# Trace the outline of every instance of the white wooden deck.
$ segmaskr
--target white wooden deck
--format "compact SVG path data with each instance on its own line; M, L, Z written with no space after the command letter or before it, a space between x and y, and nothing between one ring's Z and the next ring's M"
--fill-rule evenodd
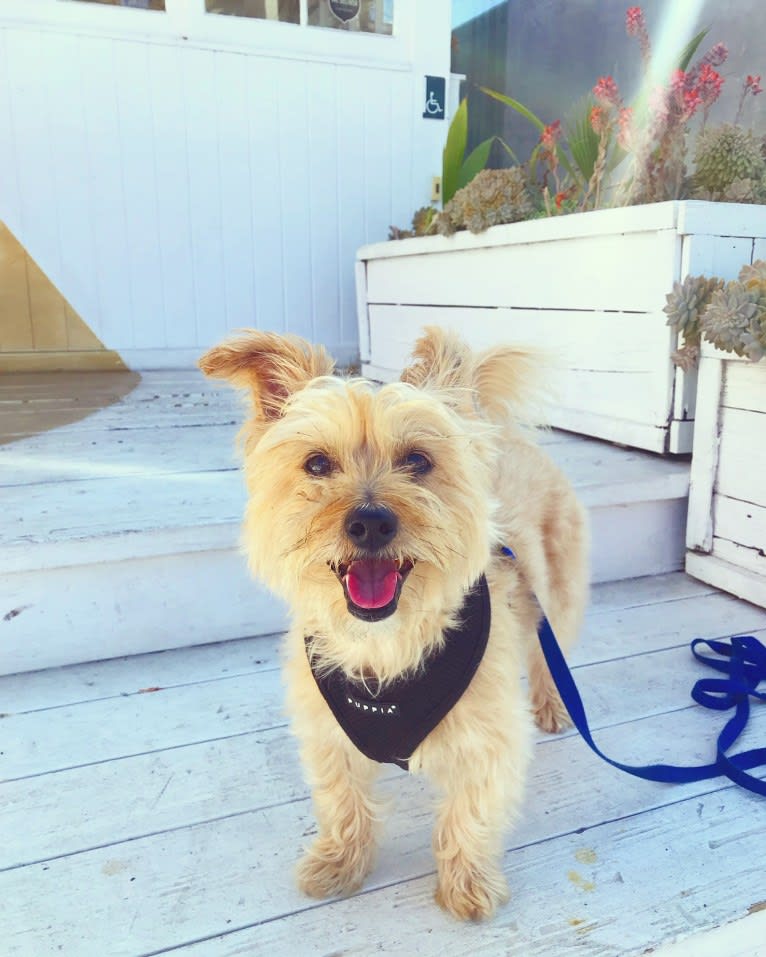
M395 801L377 866L363 891L349 899L318 903L300 896L291 877L300 846L313 834L311 807L282 707L277 637L263 637L1 678L0 952L31 957L59 954L100 957L178 952L186 957L287 954L516 955L628 955L648 953L662 944L734 922L721 941L705 937L719 955L766 955L766 802L721 780L700 785L660 786L633 779L600 762L574 733L538 741L523 822L507 839L505 862L514 897L495 919L482 925L460 925L435 908L428 794L421 781L395 769L384 770L382 787ZM581 688L602 748L626 761L707 759L722 718L692 704L687 692L701 671L686 647L692 636L728 635L734 627L766 636L766 613L678 574L596 586L582 642L574 656ZM766 710L756 707L747 740L751 746L766 737ZM695 945L687 954L708 953Z
M485 925L459 925L432 902L435 879L430 847L430 798L421 780L386 768L380 784L394 804L377 865L362 892L349 899L320 903L303 898L293 886L292 867L314 828L310 804L283 709L276 635L203 645L204 633L177 615L170 620L174 650L0 677L0 954L16 957L129 957L176 952L186 957L249 955L485 955L619 957L653 952L672 957L761 957L766 954L766 802L721 780L682 787L655 786L621 774L596 758L575 734L539 739L523 821L506 842L505 864L514 897ZM232 562L241 492L231 456L234 399L188 389L189 375L157 373L123 400L77 422L39 379L38 413L8 405L0 421L15 440L1 448L3 515L0 554L46 591L57 574L68 589L64 558L91 582L102 549L111 577L141 541L149 553L135 589L180 547L195 549L199 578L209 582L207 536L230 534ZM688 690L704 670L687 650L690 639L748 632L766 639L766 612L677 573L596 585L582 640L573 658L597 738L607 752L625 761L707 761L723 718L693 705ZM677 503L684 495L684 466L553 434L547 441L589 504L612 529L606 564L641 544L626 515L645 505L648 491ZM90 614L105 643L86 646L94 657L113 640L117 615ZM756 706L744 747L766 741L766 709ZM219 577L204 597L234 603L232 579ZM4 621L0 607L0 655L28 611ZM39 421L42 408L55 428L42 434L18 416ZM121 489L133 496L137 507L108 509ZM210 493L220 496L216 508L202 508Z

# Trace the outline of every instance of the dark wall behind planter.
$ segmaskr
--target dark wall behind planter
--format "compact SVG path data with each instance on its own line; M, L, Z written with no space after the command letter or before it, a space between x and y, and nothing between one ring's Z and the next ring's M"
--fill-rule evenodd
M625 34L625 11L631 3L609 0L507 0L478 17L456 27L453 34L452 72L467 74L463 93L469 97L469 148L493 133L499 133L524 161L539 138L530 123L475 90L481 84L502 91L525 104L545 122L564 118L574 102L589 92L598 77L611 73L628 103L643 78L638 42ZM729 48L729 58L721 69L726 81L721 98L711 113L710 122L733 121L743 80L747 74L760 74L766 90L766 5L763 0L703 0L692 20L682 12L696 6L686 0L647 0L642 4L654 51L661 49L663 28L680 11L675 28L665 28L673 58L697 31L710 27L699 54L721 40ZM741 121L762 132L766 131L766 92L749 99ZM494 152L491 165L504 165L502 151Z

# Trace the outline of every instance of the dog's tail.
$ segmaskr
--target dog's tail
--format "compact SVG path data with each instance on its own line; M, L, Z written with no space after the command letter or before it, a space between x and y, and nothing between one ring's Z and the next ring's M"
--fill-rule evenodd
M532 347L507 345L499 345L474 353L466 342L453 332L432 326L425 328L413 347L413 361L402 373L402 380L420 388L450 392L454 395L470 396L475 410L494 422L505 422L510 415L515 421L530 425L543 425L547 419L546 409L551 400L550 379L554 363L549 353Z

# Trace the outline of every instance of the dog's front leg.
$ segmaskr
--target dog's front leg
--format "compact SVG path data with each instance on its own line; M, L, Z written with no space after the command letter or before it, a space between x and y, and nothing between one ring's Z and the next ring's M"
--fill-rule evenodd
M382 804L373 796L373 785L380 766L357 750L341 730L317 688L304 659L299 658L289 663L287 671L288 687L294 729L300 741L303 767L311 788L318 829L318 834L298 865L297 878L300 889L310 896L320 898L351 893L359 887L373 866L377 841L377 826L382 816Z
M360 887L373 865L376 848L376 825L379 818L378 806L372 795L372 786L379 766L358 753L350 743L339 741L337 731L321 741L317 738L304 744L303 759L312 783L313 798L319 833L298 865L298 885L305 894L320 898L352 892Z
M490 916L497 906L508 899L508 887L500 866L501 837L506 818L499 796L491 793L493 789L489 782L453 781L439 808L433 841L438 874L436 902L459 919L480 919Z
M433 742L423 769L441 788L443 796L438 806L433 845L438 871L437 903L459 919L481 919L491 916L496 907L509 898L507 882L501 868L504 835L507 829L517 818L523 801L524 785L530 750L530 724L528 715L519 707L514 721L491 735L476 722L473 734L465 721L445 721L452 727L438 728L435 736L443 739Z

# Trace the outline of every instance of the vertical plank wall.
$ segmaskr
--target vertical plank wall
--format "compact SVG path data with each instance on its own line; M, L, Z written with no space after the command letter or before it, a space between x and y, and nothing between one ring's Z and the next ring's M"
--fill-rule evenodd
M415 207L429 201L421 186L440 171L440 151L419 155L415 122L422 122L413 94L421 77L405 64L373 65L189 46L169 37L150 40L79 34L18 23L0 27L0 216L107 349L116 350L132 368L190 366L202 350L231 330L247 325L297 333L325 343L343 361L358 355L354 277L355 252L360 245L385 238L389 224L407 224Z

